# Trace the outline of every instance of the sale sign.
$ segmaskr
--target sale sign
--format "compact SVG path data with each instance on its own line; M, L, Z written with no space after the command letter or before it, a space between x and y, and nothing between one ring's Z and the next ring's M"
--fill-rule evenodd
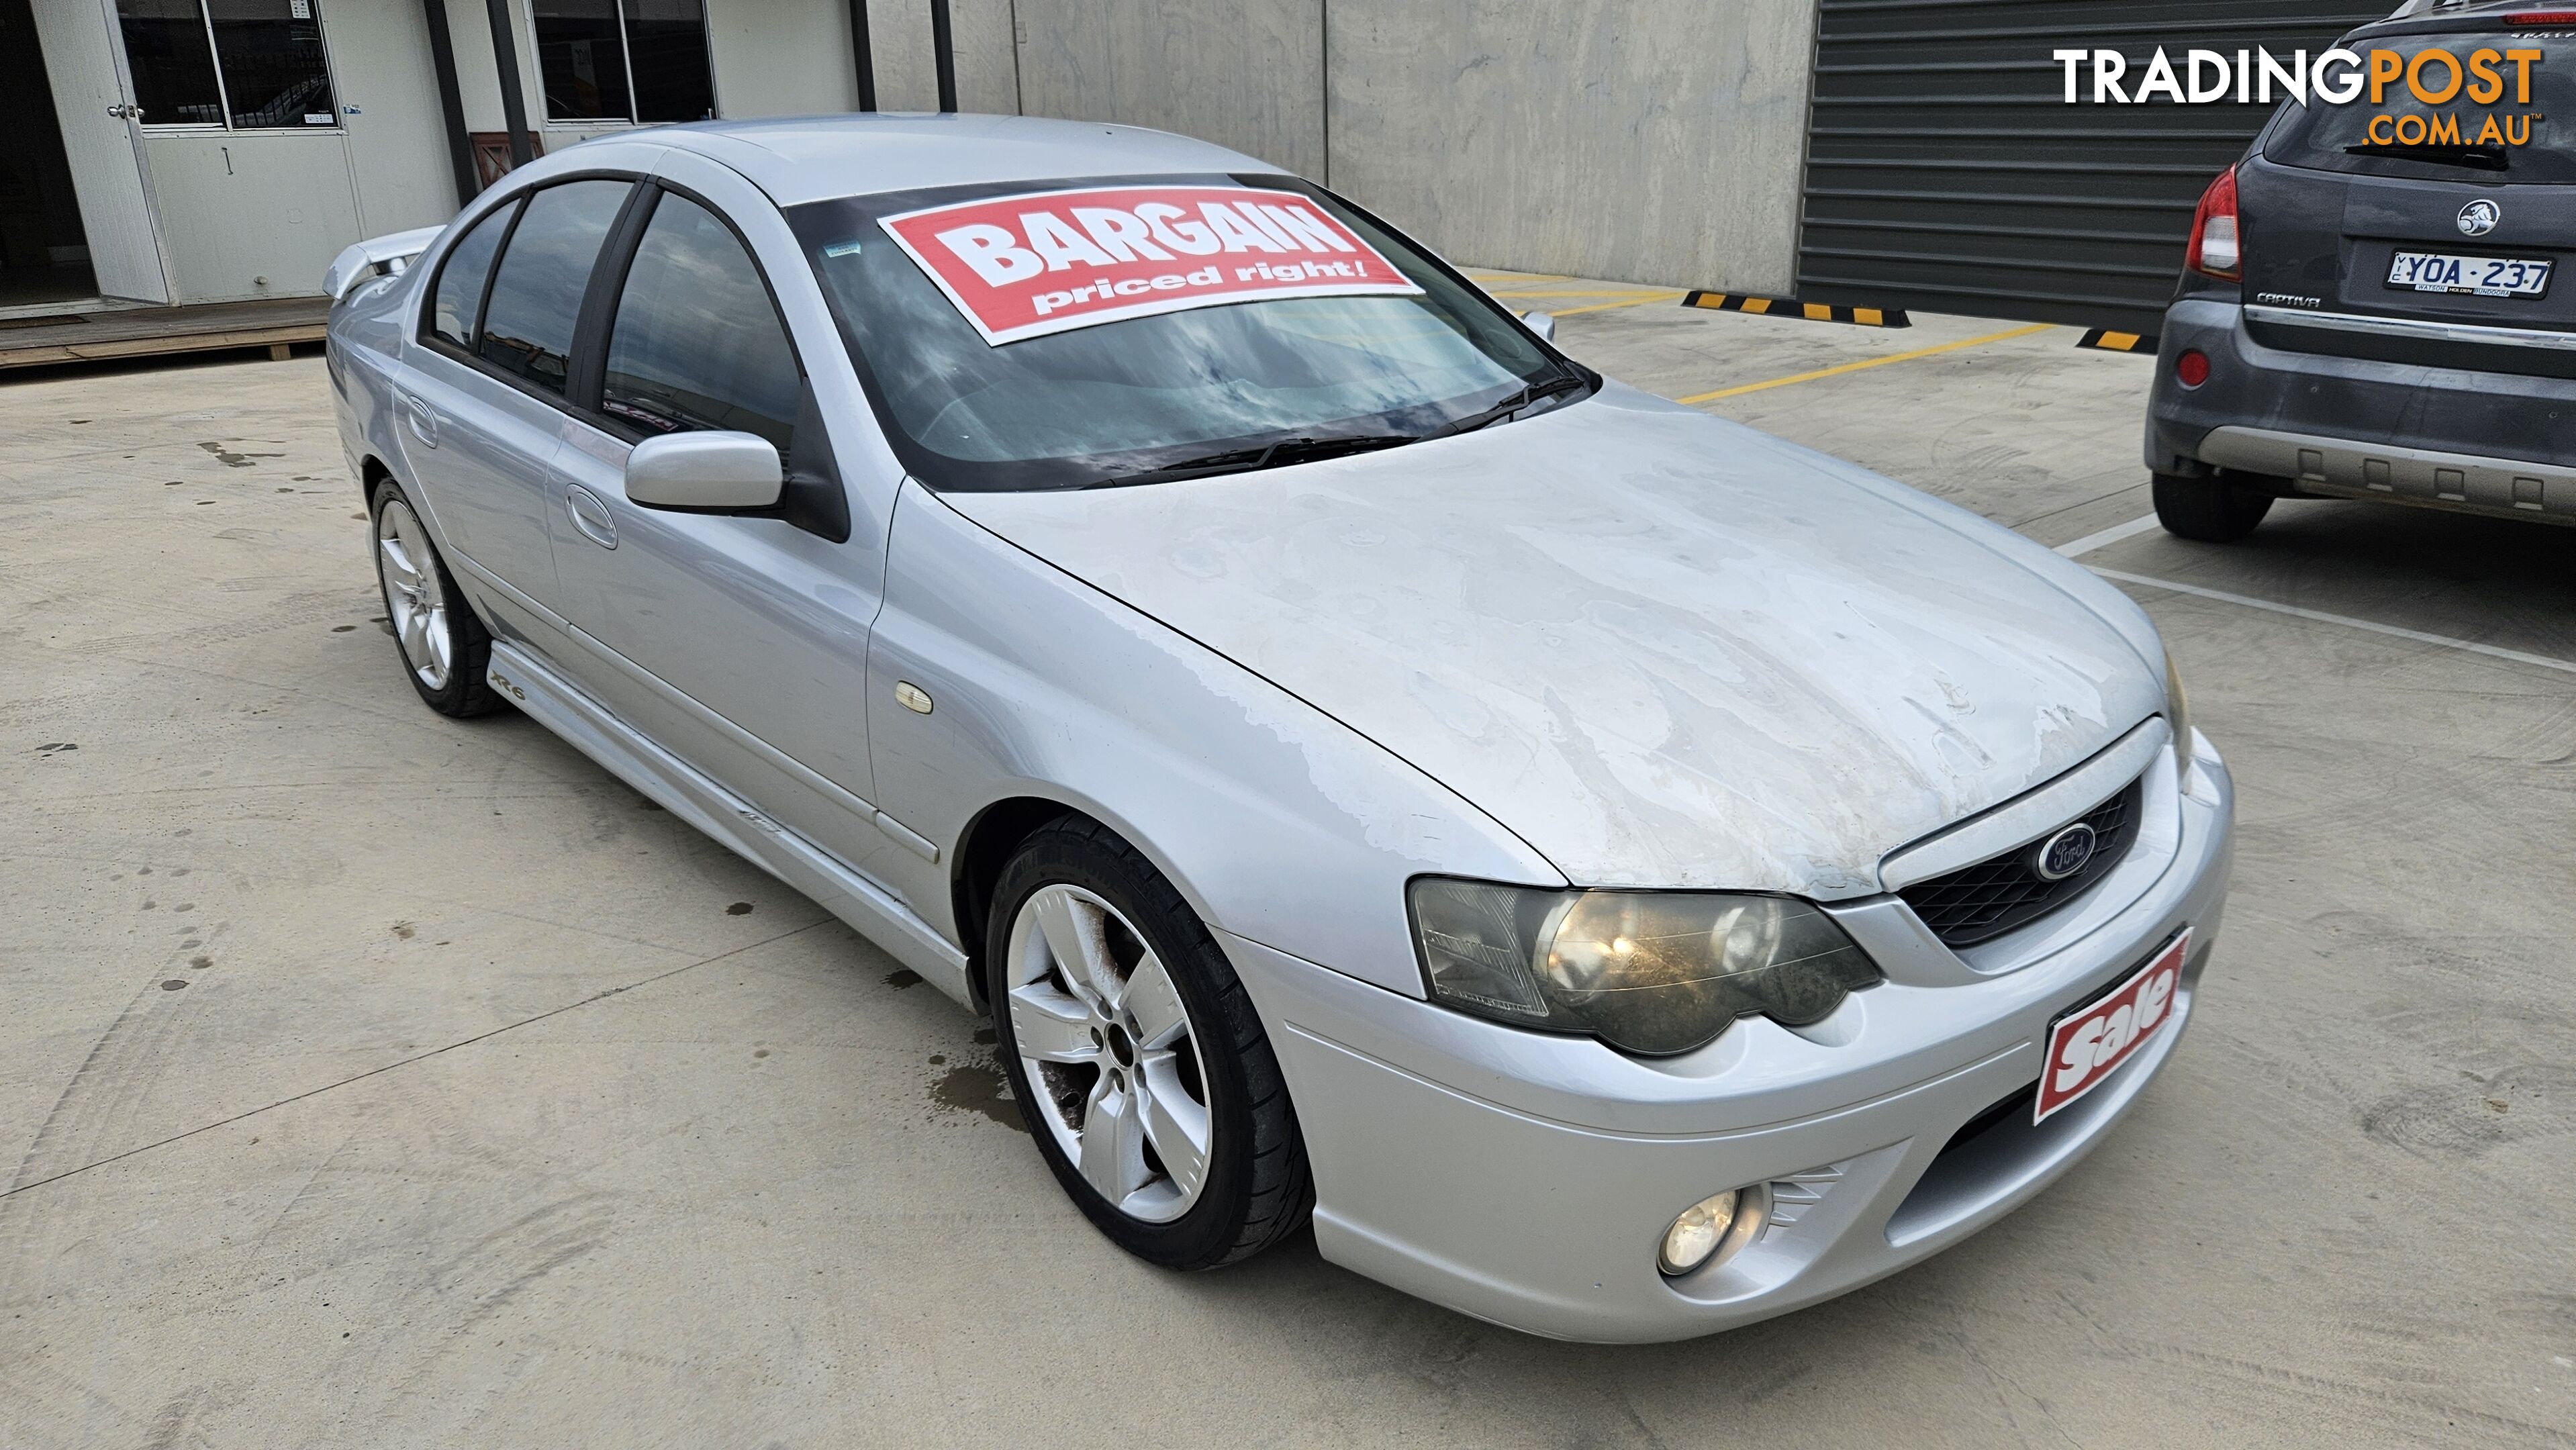
M1046 191L972 201L885 217L880 224L992 346L1129 318L1266 298L1418 293L1420 289L1379 252L1304 194L1260 188L1146 185Z
M2091 1091L2140 1049L2168 1020L2192 934L2187 927L2151 960L2101 999L2054 1022L2047 1038L2047 1057L2038 1089L2033 1122L2041 1122Z

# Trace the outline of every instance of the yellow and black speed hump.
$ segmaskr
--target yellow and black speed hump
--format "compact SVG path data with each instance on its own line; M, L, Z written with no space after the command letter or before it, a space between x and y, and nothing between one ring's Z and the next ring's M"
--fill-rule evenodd
M1683 306L1777 317L1799 318L1881 328L1908 328L1911 324L1907 313L1900 309L1861 307L1802 302L1792 299L1699 290L1692 291L1684 298Z
M2119 352L2153 354L2158 350L2159 338L2154 334L2143 334L2096 327L2086 332L2077 344L2078 348Z

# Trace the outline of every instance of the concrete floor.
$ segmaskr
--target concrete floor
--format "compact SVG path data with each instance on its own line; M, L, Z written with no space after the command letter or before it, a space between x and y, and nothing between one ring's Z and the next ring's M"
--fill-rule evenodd
M2561 1445L2576 1441L2576 989L2569 838L2576 786L2576 673L2144 584L2132 587L2164 627L2242 793L2235 899L2191 1038L2139 1111L2092 1159L2023 1212L1949 1254L1837 1302L1730 1336L1650 1349L1558 1346L1469 1321L1322 1264L1307 1238L1230 1273L1176 1278L1125 1259L1064 1202L1000 1096L984 1030L794 894L682 827L521 716L455 724L422 709L397 673L316 358L18 378L0 387L0 1354L0 1446L1167 1444L1524 1446ZM2136 439L2150 360L2077 351L2062 328L1717 399L1712 409L1847 456L2060 545L2147 512ZM2229 549L2141 534L2085 556L2124 573L2576 662L2575 533L2380 507L2308 502ZM1569 349L1638 385L1685 397L2008 331L2008 323L1925 317L1904 333L1688 311L1609 284L1496 280L1497 291L1554 291Z

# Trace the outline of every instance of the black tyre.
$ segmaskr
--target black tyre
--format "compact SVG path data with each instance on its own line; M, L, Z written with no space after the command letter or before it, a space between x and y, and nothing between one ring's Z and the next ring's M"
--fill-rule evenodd
M1276 1056L1248 995L1206 928L1167 880L1134 848L1098 822L1069 815L1034 832L1001 873L989 918L985 967L1001 1059L1037 1147L1064 1189L1101 1232L1140 1259L1179 1270L1213 1269L1259 1253L1303 1225L1312 1206L1312 1178Z
M462 718L490 713L504 702L486 681L492 639L465 599L403 489L390 478L378 480L371 494L371 540L386 616L407 676L425 704L445 715Z
M2166 531L2182 538L2215 543L2235 542L2251 533L2267 515L2275 495L2269 490L2235 481L2223 474L2192 478L2160 473L2153 475L2152 492L2157 518Z

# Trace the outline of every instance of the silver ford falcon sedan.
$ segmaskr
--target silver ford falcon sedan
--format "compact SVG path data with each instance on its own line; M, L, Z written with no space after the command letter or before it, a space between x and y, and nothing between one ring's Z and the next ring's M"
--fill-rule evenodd
M1606 380L1366 210L1244 155L1149 130L1014 118L873 116L693 125L588 142L511 173L444 228L360 243L333 265L329 367L403 668L429 707L458 718L514 705L670 810L822 904L995 1027L1011 1086L1046 1165L1100 1232L1156 1265L1203 1269L1247 1258L1311 1222L1324 1257L1459 1311L1545 1336L1665 1340L1736 1326L1842 1294L1960 1240L2032 1197L2101 1140L2173 1054L2219 925L2230 855L2232 788L2141 609L2051 551L1897 483Z

